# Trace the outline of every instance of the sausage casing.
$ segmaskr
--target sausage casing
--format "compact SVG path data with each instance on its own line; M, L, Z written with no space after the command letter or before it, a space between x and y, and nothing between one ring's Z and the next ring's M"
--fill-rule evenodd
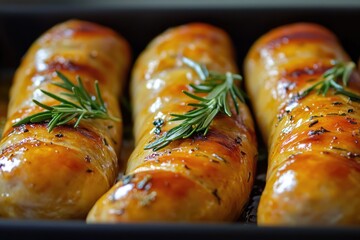
M130 60L129 44L121 37L113 31L102 26L87 22L75 20L71 20L53 27L38 39L28 51L16 72L10 92L10 101L8 111L8 118L0 145L0 216L15 218L52 218L57 219L84 218L96 200L114 184L118 171L118 164L117 155L120 150L121 143L122 125L109 120L87 119L82 121L77 129L70 125L59 126L49 133L47 129L47 123L31 124L25 124L15 128L11 126L20 119L43 110L32 102L32 98L48 105L56 105L58 102L42 93L40 89L57 94L65 91L51 83L55 81L60 81L55 71L59 71L75 83L76 76L81 76L85 87L91 94L95 95L94 81L98 80L103 99L108 108L109 114L121 118L118 102Z
M157 151L144 150L144 147L156 138L153 121L160 118L164 120L163 133L180 123L171 121L170 113L182 114L193 109L186 104L194 101L183 93L182 90L192 91L188 84L200 82L197 74L181 62L180 58L184 56L206 65L209 70L220 72L236 72L232 46L226 33L216 27L199 23L194 23L170 29L153 40L138 59L133 70L131 86L134 125L135 149L128 162L126 176L98 201L88 215L87 222L171 221L231 221L237 218L248 199L252 187L257 153L256 138L252 118L246 105L241 102L238 116L233 108L233 117L220 114L215 118L206 136L199 134L186 139L176 140L166 147Z
M360 106L358 102L351 101L347 96L336 94L333 89L329 89L328 93L324 96L313 91L303 98L297 98L299 94L319 80L322 74L333 66L334 61L349 61L349 57L344 51L333 33L321 26L308 23L299 23L280 27L262 36L251 48L245 60L245 70L246 88L251 100L256 118L269 150L267 178L266 186L261 198L258 210L258 224L298 225L317 224L360 224L360 165L359 161L360 151L360 135L359 131L360 117ZM356 71L351 77L349 87L356 94L360 93L360 80Z

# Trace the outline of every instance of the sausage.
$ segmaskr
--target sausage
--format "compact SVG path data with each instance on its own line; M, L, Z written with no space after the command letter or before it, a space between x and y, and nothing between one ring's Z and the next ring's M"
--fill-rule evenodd
M321 26L310 23L296 23L277 28L264 35L252 46L247 55L244 64L246 89L249 95L257 122L268 148L268 159L267 182L259 203L258 214L258 225L337 225L360 224L360 164L359 160L360 152L359 126L360 122L360 107L359 102L352 101L347 96L336 94L331 88L325 96L313 91L303 97L297 97L316 82L321 80L322 73L333 67L335 61L350 61L349 57L344 51L336 37L333 33ZM360 81L359 76L355 71L350 80L349 89L356 94L360 93Z
M132 222L155 221L186 221L190 222L207 221L232 221L237 219L249 197L253 182L257 152L257 146L253 123L249 110L245 104L239 102L239 116L233 110L232 118L220 114L214 119L206 136L198 134L188 138L174 141L164 148L156 151L144 150L145 146L156 139L153 122L159 118L163 120L162 135L179 122L170 122L170 113L184 114L193 108L186 104L195 101L183 94L182 90L192 91L188 84L199 82L199 76L179 60L183 56L206 65L208 69L222 73L237 71L233 55L234 51L229 38L225 32L213 26L200 23L193 23L170 29L153 40L137 60L132 73L131 90L133 111L135 148L129 159L125 176L94 205L87 218L87 222Z
M85 88L95 96L94 81L98 79L101 92L109 113L116 117L121 117L118 101L125 81L125 75L130 63L130 51L128 43L115 32L105 27L93 23L76 20L71 20L55 26L41 36L29 49L16 72L10 92L10 101L8 111L8 118L0 145L0 216L10 218L53 219L70 219L85 218L88 212L98 198L103 194L114 184L118 171L118 159L121 143L122 125L109 120L89 119L83 120L78 127L74 129L73 124L59 126L49 133L47 127L47 123L24 124L17 127L12 127L17 121L35 113L43 110L32 102L32 98L51 106L58 104L57 101L41 93L40 89L59 95L66 90L51 84L60 80L55 71L59 71L75 83L76 76L81 76Z

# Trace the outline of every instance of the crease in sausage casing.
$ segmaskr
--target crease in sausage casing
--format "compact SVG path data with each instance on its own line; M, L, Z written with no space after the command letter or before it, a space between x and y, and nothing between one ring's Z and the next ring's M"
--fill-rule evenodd
M205 65L208 69L222 73L237 71L233 56L234 52L228 36L224 31L210 25L195 23L173 28L162 34L152 41L138 59L133 70L131 86L134 126L135 149L129 159L125 177L120 181L97 202L87 217L87 222L131 222L154 221L232 221L237 219L249 197L254 178L257 152L256 138L252 119L246 105L239 102L239 116L232 105L232 118L221 114L214 119L206 136L199 134L189 138L174 141L164 148L157 151L144 150L145 146L156 139L154 120L161 119L165 122L161 129L163 133L180 123L171 121L170 113L183 114L193 109L186 104L195 101L182 93L183 89L191 92L190 83L199 83L199 76L179 59L184 56Z
M55 105L59 103L41 93L40 89L59 95L64 90L52 84L52 82L60 81L55 71L59 71L75 83L76 75L81 77L85 87L91 94L95 96L94 81L98 80L102 96L108 109L109 114L121 118L118 102L123 87L127 69L130 63L130 52L128 44L123 38L108 28L88 22L76 20L71 20L55 26L41 36L29 49L16 72L10 94L10 101L8 111L8 118L0 145L0 216L14 218L36 218L59 219L84 218L96 200L114 184L118 171L118 165L117 154L119 154L121 144L122 124L106 120L90 119L81 121L78 128L68 125L56 127L52 132L48 132L46 123L22 125L13 129L12 125L18 120L43 110L33 103L32 98L48 105Z
M251 101L258 124L269 151L267 182L259 204L258 215L258 224L263 225L313 225L321 224L356 225L360 224L360 164L359 160L360 152L360 135L359 131L360 117L360 106L358 102L351 101L347 96L336 94L331 88L325 96L319 95L314 90L301 99L294 97L315 83L314 79L319 81L322 74L333 66L334 61L350 61L348 56L333 33L321 26L308 23L298 23L277 28L262 36L251 48L245 60L245 85ZM360 94L360 81L358 73L354 72L351 77L348 88L356 94Z

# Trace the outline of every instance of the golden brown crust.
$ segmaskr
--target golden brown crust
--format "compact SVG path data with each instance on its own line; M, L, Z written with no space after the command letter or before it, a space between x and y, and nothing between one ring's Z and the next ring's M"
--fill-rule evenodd
M360 116L360 105L342 95L335 95L333 89L325 96L312 92L304 98L296 98L297 94L313 84L312 79L316 79L332 66L333 61L349 61L348 57L332 33L320 26L313 24L300 23L280 27L268 33L259 39L250 50L245 61L245 67L246 87L252 103L256 117L269 150L269 161L266 186L260 201L258 213L258 223L262 225L271 224L289 225L296 224L360 224L360 202L356 196L360 196L360 165L358 159L360 155L360 134L359 130ZM355 92L360 93L360 79L358 74L354 72L349 87ZM269 49L269 45L276 46Z
M82 79L86 88L93 94L95 92L94 85L94 80L99 80L100 88L105 102L111 115L121 118L118 103L118 99L121 93L125 75L130 63L130 54L127 42L110 29L88 22L73 20L55 26L39 38L29 49L16 73L11 90L8 117L0 147L1 151L0 160L0 216L18 218L53 218L57 219L78 218L84 218L96 200L113 185L118 171L118 165L117 154L119 154L121 144L122 124L116 123L109 120L83 120L75 130L72 126L56 127L50 134L47 130L47 124L28 124L13 128L13 124L20 119L42 110L32 102L32 98L49 105L54 105L59 103L41 93L40 89L58 94L64 90L52 84L53 81L60 81L54 70L60 71L72 81L79 75Z
M206 24L195 23L182 26L168 30L153 41L137 60L132 76L131 88L134 119L134 134L136 147L129 160L126 173L128 177L118 183L96 203L87 218L87 222L122 222L145 221L231 221L237 219L249 196L252 187L256 161L256 138L250 113L246 105L240 103L240 115L236 116L235 109L231 118L220 114L215 118L206 137L199 134L187 139L177 140L159 151L144 150L144 146L155 139L153 120L160 118L164 119L163 133L179 123L169 122L171 118L170 113L184 113L192 109L186 104L193 101L180 91L191 90L187 85L199 80L196 73L181 63L178 57L185 56L206 65L211 70L222 72L236 72L232 46L228 37L222 30ZM129 175L134 177L129 181Z

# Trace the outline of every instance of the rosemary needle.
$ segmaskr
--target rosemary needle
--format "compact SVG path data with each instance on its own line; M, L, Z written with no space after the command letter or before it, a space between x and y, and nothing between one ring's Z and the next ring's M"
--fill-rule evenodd
M189 97L198 101L197 103L189 103L188 105L193 107L192 110L184 114L170 114L173 118L169 121L183 121L178 125L171 129L153 142L144 147L147 149L153 149L153 152L164 147L174 140L187 138L191 136L195 133L201 133L206 136L211 123L217 114L221 112L230 117L232 114L230 108L229 98L232 101L237 114L239 114L239 106L237 100L238 99L243 102L245 101L245 94L234 82L235 80L242 81L242 76L228 72L226 74L222 74L210 71L203 65L196 62L188 58L182 57L182 62L189 67L194 70L202 81L199 85L191 84L190 85L194 90L195 93L208 93L205 97L198 96L186 91L182 92Z
M44 94L60 102L60 105L50 106L46 105L34 99L33 100L34 103L44 109L45 111L31 115L21 120L13 125L15 127L23 124L30 123L48 122L48 131L50 132L57 126L64 125L74 120L76 120L73 127L77 127L82 119L96 118L101 119L109 119L115 121L119 121L119 119L108 114L107 109L101 95L97 80L94 84L96 93L96 96L90 95L84 86L80 77L77 77L77 85L73 84L67 77L56 70L57 75L63 82L54 82L53 84L68 91L66 92L60 93L65 96L74 101L70 101L60 96L41 89Z
M324 73L320 78L321 80L317 82L305 90L300 94L300 98L307 96L311 91L317 90L317 93L325 96L330 88L332 88L335 90L335 94L341 94L347 96L352 100L356 101L360 101L360 96L354 93L345 90L343 86L347 86L350 79L351 74L356 64L352 62L336 62L333 67L324 72ZM338 80L342 80L342 85L338 84Z

